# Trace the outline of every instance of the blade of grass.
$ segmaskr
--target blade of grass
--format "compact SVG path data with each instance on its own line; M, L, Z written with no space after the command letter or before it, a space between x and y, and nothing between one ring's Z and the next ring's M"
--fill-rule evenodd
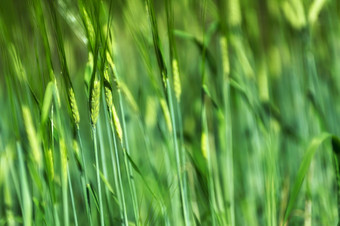
M28 185L26 173L23 156L22 155L22 149L21 145L18 141L16 145L19 159L20 174L21 182L22 201L22 208L24 221L24 225L27 226L31 226L32 224L32 205L30 191Z
M307 173L311 162L319 146L327 139L331 137L331 135L327 133L323 133L318 136L312 139L306 151L297 174L294 184L292 188L285 215L283 223L284 226L286 222L287 222L293 209L303 182L305 177Z

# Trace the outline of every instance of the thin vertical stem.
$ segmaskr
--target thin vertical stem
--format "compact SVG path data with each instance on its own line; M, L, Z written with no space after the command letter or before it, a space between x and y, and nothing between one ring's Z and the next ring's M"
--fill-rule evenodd
M128 183L129 185L132 198L134 212L136 220L136 224L140 226L139 216L139 212L137 196L135 182L130 162L128 162L127 155L131 156L129 148L126 126L124 109L122 101L122 96L120 88L118 91L119 98L120 112L121 110L122 126L124 139L123 146L124 161L125 167L127 171Z
M203 122L203 130L205 133L205 137L202 138L207 140L205 141L206 147L201 147L206 149L206 159L208 171L208 176L209 196L210 202L209 204L211 213L212 223L214 226L218 223L216 223L215 211L217 206L215 198L215 189L214 185L212 172L211 155L209 141L209 135L207 118L206 111L206 106L203 101L202 118Z
M100 220L102 226L106 225L105 224L104 219L103 207L102 194L101 189L100 174L100 170L98 152L97 142L96 131L96 127L94 126L93 125L92 130L94 142L95 155L96 167L97 184L98 188L99 204Z
M116 139L114 135L112 116L112 114L110 108L108 111L109 115L108 116L106 111L104 111L105 115L105 118L109 117L108 118L109 123L106 122L107 133L108 137L112 137L109 141L110 156L112 167L112 174L113 172L115 190L116 190L119 203L120 212L120 216L121 220L127 223L128 222L127 218L125 202L125 198L123 201L122 194L122 190L121 181L117 178L119 177L117 171L117 167L119 167L114 156L113 149L116 153L117 148ZM112 143L112 138L114 140L114 148ZM119 173L120 175L120 170Z
M69 167L67 167L68 180L71 199L72 208L74 216L75 226L78 226L77 214L76 211L74 199L73 190L71 182L70 173Z
M115 156L114 158L113 154L111 150L111 158L113 163L114 159L116 162L117 163L112 166L117 168L116 169L114 172L114 173L118 174L115 176L115 180L117 180L117 176L118 176L118 180L119 190L118 194L121 194L117 197L120 199L122 206L125 226L128 226L128 219L127 215L125 199L123 186L121 172L120 170L119 157L117 145L117 141L116 140L114 127L112 117L112 111L110 111L110 123L114 145Z
M90 208L87 190L88 178L87 174L86 167L87 166L83 149L82 140L81 138L79 129L77 129L77 134L79 142L82 159L83 165L83 172L81 172L81 180L83 191L84 198L85 202L86 211L89 219L90 225L91 226L93 225L91 212L91 208Z
M169 105L171 118L173 137L175 152L176 161L177 173L181 196L182 203L183 207L183 211L185 223L185 225L191 225L191 223L188 211L188 202L186 194L184 189L181 168L182 168L181 161L181 157L178 146L177 134L177 130L176 126L175 117L173 106L172 96L169 79L166 79L168 97L169 99L168 101Z

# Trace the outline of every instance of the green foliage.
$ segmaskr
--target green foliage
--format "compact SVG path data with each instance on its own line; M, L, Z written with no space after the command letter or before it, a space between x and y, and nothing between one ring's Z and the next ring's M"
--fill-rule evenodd
M86 0L70 1L24 0L20 1L1 1L0 9L0 225L232 225L334 225L339 222L340 204L340 153L340 98L340 46L337 41L340 37L340 4L333 0L160 0Z

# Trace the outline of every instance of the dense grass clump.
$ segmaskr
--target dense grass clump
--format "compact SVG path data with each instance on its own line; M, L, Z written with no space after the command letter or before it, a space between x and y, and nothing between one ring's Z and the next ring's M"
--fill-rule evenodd
M340 63L340 2L333 0L128 0L22 0L0 2L0 225L220 225L335 225L339 223L340 205Z

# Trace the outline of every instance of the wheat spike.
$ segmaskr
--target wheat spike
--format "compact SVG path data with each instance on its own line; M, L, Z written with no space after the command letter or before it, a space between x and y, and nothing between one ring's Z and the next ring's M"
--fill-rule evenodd
M83 11L85 23L85 25L88 31L88 33L90 40L89 40L91 44L93 44L95 40L95 33L94 28L91 21L85 8L85 7L82 9Z
M119 119L118 115L115 108L113 104L112 105L112 115L114 124L118 137L122 143L123 139L122 141L123 136L122 129Z
M105 85L105 96L106 102L108 109L111 109L113 99L112 96L112 92L109 87L106 87ZM104 72L104 79L110 84L111 84L110 81L109 74L108 76L108 71L107 68Z
M178 102L180 102L181 92L181 83L179 74L178 63L176 59L173 59L172 64L173 73L174 87L175 95L176 97Z
M203 157L207 159L208 155L207 148L208 142L208 138L206 133L204 132L202 132L201 137L201 149Z
M123 132L122 134L122 129L117 112L113 103L112 92L108 87L105 87L105 96L107 105L109 110L112 114L112 119L117 133L118 137L122 143ZM110 79L108 74L108 70L105 70L104 73L104 78L110 85Z
M60 147L60 156L61 160L62 180L62 184L66 185L67 183L67 151L65 142L63 138L61 138L59 143Z
M91 104L91 121L93 126L95 126L98 119L100 106L100 81L96 80L95 79L92 93Z
M223 75L224 79L228 79L230 71L229 59L228 52L228 48L227 41L225 37L221 37L220 42L221 49L222 55L223 73Z
M74 92L72 86L69 90L69 96L71 108L72 114L74 121L74 122L78 129L79 127L80 118L78 109L76 101Z
M31 115L31 113L27 106L23 106L22 108L23 116L27 134L28 136L29 143L31 147L33 155L33 158L35 162L39 167L39 168L42 167L42 157L41 153L40 142L38 138L38 136L34 127Z
M107 61L112 69L113 70L114 70L114 66L115 67L111 56L109 52L107 50L106 53L106 57Z
M50 180L53 181L54 179L54 167L53 154L51 149L49 148L46 153L47 157L46 155L47 161L46 160L47 164L46 162L47 169L47 173Z
M229 23L232 27L236 26L240 26L242 21L242 17L241 13L240 2L239 0L230 0L232 1L228 1L228 9L229 7L228 15L228 19Z

